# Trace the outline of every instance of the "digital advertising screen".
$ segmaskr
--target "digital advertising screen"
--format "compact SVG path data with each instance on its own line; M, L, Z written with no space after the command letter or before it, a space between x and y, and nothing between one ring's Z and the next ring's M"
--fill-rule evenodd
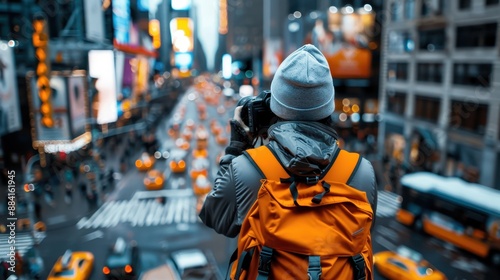
M42 115L40 109L41 102L39 96L36 78L32 75L29 76L31 93L32 107L32 112L34 116L34 124L35 134L34 141L70 141L72 137L70 129L70 121L68 109L67 81L64 76L53 73L51 74L50 83L51 91L50 100L53 112L52 116L54 120L54 127L47 127L41 124L41 119Z
M68 89L69 103L70 115L71 135L73 139L83 134L88 130L86 129L87 123L87 112L88 108L87 103L87 79L86 75L80 75L76 76L72 76L68 77Z
M95 79L95 87L97 91L97 123L100 124L111 123L117 121L118 116L117 109L117 87L115 67L115 53L111 50L93 50L89 52L89 76Z
M113 44L116 49L127 53L140 54L156 57L158 55L154 50L151 37L149 34L148 26L149 22L149 12L154 5L153 4L159 5L156 3L140 1L120 0L113 0L113 27L114 35Z
M316 46L326 57L330 67L333 78L347 79L362 78L369 78L371 75L371 66L372 54L371 47L373 47L372 38L372 31L375 20L375 15L370 6L366 6L356 10L349 6L339 8L331 7L326 14L326 17L318 17L315 21L313 26L306 38L306 43L310 43Z
M149 58L143 55L137 55L120 52L116 52L116 80L118 96L118 102L121 104L128 104L133 106L140 100L142 96L146 95L148 91L148 78L151 71L151 64ZM120 117L124 112L130 108L125 108L121 105L118 105L118 116Z

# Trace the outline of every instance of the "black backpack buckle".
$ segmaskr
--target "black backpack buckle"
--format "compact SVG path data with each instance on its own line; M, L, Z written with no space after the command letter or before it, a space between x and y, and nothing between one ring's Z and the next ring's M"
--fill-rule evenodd
M261 275L268 276L270 271L271 260L273 252L271 248L267 247L263 247L261 252L260 253L258 265L258 273Z

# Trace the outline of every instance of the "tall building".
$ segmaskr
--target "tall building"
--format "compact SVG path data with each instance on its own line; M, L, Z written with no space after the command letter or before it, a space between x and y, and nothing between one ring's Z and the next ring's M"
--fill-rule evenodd
M380 109L382 118L379 129L379 149L380 155L406 165L413 170L428 170L445 175L460 176L469 181L500 189L500 143L499 139L500 107L500 73L499 40L500 0L473 1L469 0L390 0L385 2L384 12L385 20L383 27L380 85Z

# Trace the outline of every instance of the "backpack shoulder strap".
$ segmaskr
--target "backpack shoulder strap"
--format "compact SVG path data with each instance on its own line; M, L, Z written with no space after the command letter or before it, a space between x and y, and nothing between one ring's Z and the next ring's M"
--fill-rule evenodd
M269 147L264 145L259 147L247 150L243 152L251 161L261 172L263 176L267 179L273 179L288 178L289 176L283 167Z
M361 160L362 159L358 153L348 152L345 150L340 150L332 165L323 179L327 180L334 181L348 184L352 178L360 164Z

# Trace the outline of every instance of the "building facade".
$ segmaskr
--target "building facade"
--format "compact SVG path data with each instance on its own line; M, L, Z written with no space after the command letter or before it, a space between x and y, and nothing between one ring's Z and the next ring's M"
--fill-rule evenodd
M500 189L500 89L499 22L500 4L498 0L473 1L461 0L391 0L385 1L380 80L380 107L381 117L378 142L380 156L405 166L412 171L427 170L449 176L459 176L469 181Z

